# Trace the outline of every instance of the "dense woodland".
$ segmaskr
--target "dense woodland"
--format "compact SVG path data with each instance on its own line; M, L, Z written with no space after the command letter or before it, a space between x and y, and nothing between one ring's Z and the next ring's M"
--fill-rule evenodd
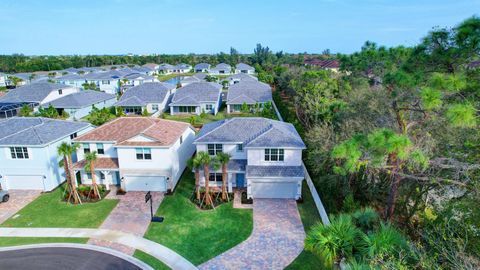
M0 71L18 72L116 64L174 63L223 62L231 64L246 62L255 66L259 79L273 85L275 101L285 119L295 125L307 144L304 159L331 218L331 226L316 225L308 233L306 248L319 259L312 262L312 269L327 268L340 263L351 269L480 269L480 131L478 127L480 111L480 67L471 64L480 59L480 18L472 17L451 28L434 28L414 47L400 47L387 48L368 41L354 54L330 56L326 51L321 57L337 57L341 63L341 72L337 73L303 66L304 54L275 53L259 44L251 55L240 54L232 48L230 54L204 55L105 56L57 56L29 57L21 55L0 56Z

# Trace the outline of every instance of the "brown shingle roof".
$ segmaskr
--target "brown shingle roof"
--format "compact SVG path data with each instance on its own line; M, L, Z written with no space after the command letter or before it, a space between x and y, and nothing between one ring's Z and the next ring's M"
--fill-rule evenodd
M119 167L117 158L106 158L98 157L94 163L94 166L95 170L100 169L118 169ZM85 159L78 162L74 163L73 168L76 169L82 169L85 167L87 160L86 161Z
M127 141L127 140L139 135L143 135L155 141L147 143L153 146L167 146L173 144L183 133L190 125L187 123L148 117L122 117L107 123L87 133L76 138L75 141L102 141L115 142L119 145L126 145L130 146L139 145L144 145L145 142L137 142Z

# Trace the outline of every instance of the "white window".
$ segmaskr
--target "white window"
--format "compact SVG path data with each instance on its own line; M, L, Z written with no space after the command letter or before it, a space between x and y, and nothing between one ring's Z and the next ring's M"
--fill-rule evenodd
M149 148L136 148L136 156L137 160L151 160L152 158L151 153L151 149Z
M88 153L90 153L90 145L87 143L83 143L82 146L83 149L85 154Z
M102 80L102 84L105 84L103 85L108 84L109 86L110 82L109 80Z
M219 153L223 152L223 145L221 144L208 144L207 146L208 150L208 154L212 156L217 155L215 154Z
M237 152L243 152L243 144L237 144L237 148L236 146Z
M59 89L58 92L59 95L62 95L63 94L63 90L61 89Z
M159 109L159 105L157 104L153 104L152 107L153 112L154 111L158 111Z
M27 147L10 147L10 150L12 159L29 159L29 156Z
M74 133L70 135L70 139L73 139L77 137L77 133Z
M207 111L212 111L213 107L213 105L211 104L206 104L205 108L206 108Z
M223 181L222 176L223 178L223 174L221 173L210 173L209 176L209 181L213 182L217 182L222 183Z
M284 149L265 149L265 161L284 161Z
M97 149L97 153L100 154L104 154L104 147L102 143L97 143L96 145Z

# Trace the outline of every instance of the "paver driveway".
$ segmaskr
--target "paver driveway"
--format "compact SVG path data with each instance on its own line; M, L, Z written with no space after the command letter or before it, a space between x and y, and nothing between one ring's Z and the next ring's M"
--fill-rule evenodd
M120 201L100 227L100 229L104 229L115 230L143 237L150 223L151 218L150 207L150 203L145 203L145 192L128 192L124 195L115 195L115 191L113 189L106 198L109 199L119 199ZM90 239L88 243L117 250L132 256L135 250L127 246L100 240ZM162 201L164 196L162 192L151 192L153 200L153 213L155 214Z
M5 203L0 203L0 224L2 223L12 216L21 209L37 198L41 194L41 190L10 190L9 192L10 196L10 200Z
M305 234L295 200L265 199L255 199L253 205L253 210L254 226L252 234L247 240L222 254L199 266L200 269L283 269L291 263L303 250Z

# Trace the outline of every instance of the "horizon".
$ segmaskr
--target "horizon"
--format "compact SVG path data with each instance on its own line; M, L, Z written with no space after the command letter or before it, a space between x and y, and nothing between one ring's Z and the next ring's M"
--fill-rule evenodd
M251 0L235 3L212 0L202 2L185 0L180 1L164 0L160 1L142 0L133 3L123 0L110 0L99 3L92 1L74 1L66 3L57 0L45 2L4 0L0 11L2 15L0 19L0 55L21 54L32 56L55 55L171 55L228 53L231 46L243 54L251 54L257 42L273 50L294 54L303 53L318 54L327 49L333 53L351 53L360 49L367 40L387 47L416 45L434 27L454 27L462 21L477 14L474 7L480 7L480 0L438 1L429 0L420 2L410 0L399 3L388 0L369 0L357 5L354 0L340 0L304 1L301 6L292 1L277 2L269 1L257 3Z

